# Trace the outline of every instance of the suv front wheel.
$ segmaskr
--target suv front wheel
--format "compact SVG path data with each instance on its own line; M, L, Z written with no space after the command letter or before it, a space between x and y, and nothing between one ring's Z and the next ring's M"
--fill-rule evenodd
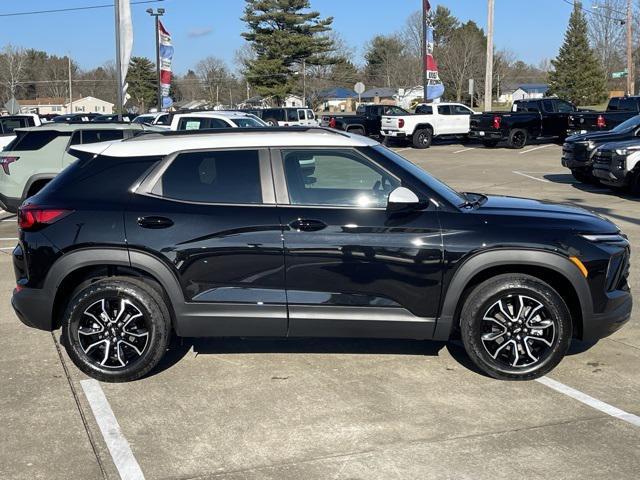
M157 365L167 349L170 331L170 317L165 303L160 293L150 286L140 280L127 277L110 277L95 282L76 291L65 313L62 326L62 339L69 356L76 366L86 374L101 381L112 382L121 382L139 379Z
M508 380L529 380L543 376L555 367L564 356L569 346L572 333L572 324L569 311L561 296L549 285L537 278L523 274L503 274L487 280L475 287L468 297L462 310L460 325L463 343L468 354L479 369L494 378Z

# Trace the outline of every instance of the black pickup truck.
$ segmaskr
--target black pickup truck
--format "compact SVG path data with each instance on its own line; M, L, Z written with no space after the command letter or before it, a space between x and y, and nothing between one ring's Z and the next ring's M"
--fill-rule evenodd
M626 96L622 97L612 97L609 101L605 112L592 111L578 112L569 116L568 127L570 133L585 133L589 131L609 130L624 122L632 117L640 114L640 96Z
M350 115L346 114L336 115L327 114L322 116L321 121L322 126L343 130L348 132L366 136L380 136L382 116L397 115L406 115L410 113L401 107L388 105L372 104L367 105L359 105L356 110L355 115Z
M469 137L480 141L487 147L495 147L501 140L506 140L509 147L518 149L523 147L532 140L543 138L556 138L562 141L567 136L568 116L578 110L575 105L567 101L555 98L544 98L529 100L515 100L511 112L488 112L471 115Z

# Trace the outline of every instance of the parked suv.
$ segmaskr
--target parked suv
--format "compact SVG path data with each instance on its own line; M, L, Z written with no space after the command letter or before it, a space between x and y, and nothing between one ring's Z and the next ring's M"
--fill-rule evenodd
M640 139L635 139L630 141L606 143L598 148L594 156L593 169L594 176L602 183L609 186L619 188L627 188L633 195L640 196Z
M35 194L65 167L76 159L67 152L69 148L78 145L128 138L139 132L145 131L154 131L153 127L147 127L142 125L121 123L117 124L100 123L96 124L80 123L75 124L49 123L44 126L18 129L14 130L17 136L0 154L0 207L7 211L14 213L25 198Z
M629 320L632 302L627 279L629 272L629 242L612 222L577 207L525 199L456 192L407 160L369 138L326 129L278 128L152 135L107 144L79 145L71 151L80 158L19 209L19 243L12 254L17 281L11 304L24 324L48 331L62 327L62 339L71 359L84 373L105 381L129 381L147 374L163 356L171 333L189 337L218 336L367 337L447 340L460 335L470 357L483 372L500 379L531 379L549 372L563 357L573 337L592 341L611 334ZM316 163L312 173L303 164L311 158Z

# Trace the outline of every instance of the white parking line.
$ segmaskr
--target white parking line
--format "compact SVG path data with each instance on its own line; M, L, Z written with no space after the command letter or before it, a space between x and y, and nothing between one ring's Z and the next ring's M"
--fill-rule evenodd
M536 147L519 152L520 155L524 154L537 150L553 146L553 144L547 144L545 145L544 145Z
M407 150L411 150L413 148L409 147L403 147L405 148L393 149L395 152L402 152Z
M612 417L620 419L632 424L632 425L640 427L640 417L622 410L570 387L562 383L547 377L543 377L536 380L540 383L554 390L577 400Z
M0 247L0 250L12 250L16 247Z
M551 183L549 181L545 179L541 179L527 174L522 172L516 171L512 171L512 173L520 175L528 178L534 180L541 182L547 183Z
M16 237L7 237L3 238L0 238L0 241L16 241L19 239Z
M467 148L459 150L452 152L454 154L460 153L476 149L475 147L469 147L471 148Z
M93 379L87 379L80 382L81 386L90 405L93 413L121 479L126 480L144 480L144 475L134 455L128 442L122 433L116 418L101 387L99 382Z

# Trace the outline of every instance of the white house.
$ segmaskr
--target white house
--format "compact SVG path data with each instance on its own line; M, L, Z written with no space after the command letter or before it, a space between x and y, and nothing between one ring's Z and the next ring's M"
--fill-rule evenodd
M516 100L535 99L543 98L548 90L549 86L546 84L522 84L505 88L501 93L498 99L498 103L511 103Z
M70 105L68 102L65 106L68 111L71 106L72 108L72 113L88 113L111 114L113 113L114 104L94 97L89 96L73 101Z
M21 113L36 113L40 115L71 113L88 113L111 114L113 113L114 104L94 97L88 96L89 97L79 98L71 102L67 102L67 99L59 97L47 97L32 99L17 100Z
M284 103L284 107L304 107L304 100L299 96L290 94L285 97Z

